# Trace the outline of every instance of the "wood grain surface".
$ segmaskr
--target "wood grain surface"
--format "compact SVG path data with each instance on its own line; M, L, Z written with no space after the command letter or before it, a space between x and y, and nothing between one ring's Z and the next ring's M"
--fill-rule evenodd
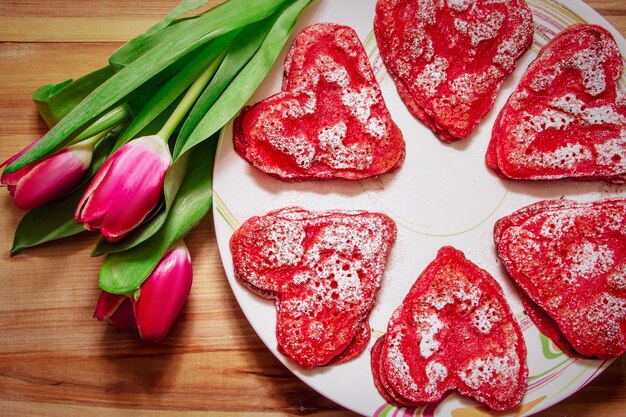
M13 234L22 213L14 207L7 191L0 191L0 416L174 415L193 416L354 416L350 412L319 395L293 376L264 346L244 317L229 288L219 257L211 217L207 217L186 239L194 261L194 282L190 299L169 336L160 344L142 342L133 334L116 330L91 318L98 295L97 276L102 259L89 256L95 237L87 234L31 249L13 257L8 256ZM80 1L60 0L2 1L0 7L0 159L4 160L45 132L45 125L39 118L30 98L32 91L42 85L77 77L103 65L110 54L123 42L142 32L176 5L177 1L137 0ZM591 416L620 417L626 415L626 357L622 357L587 387L563 402L541 413L543 417L569 416L574 417ZM626 0L595 0L586 2L610 21L622 34L626 33Z

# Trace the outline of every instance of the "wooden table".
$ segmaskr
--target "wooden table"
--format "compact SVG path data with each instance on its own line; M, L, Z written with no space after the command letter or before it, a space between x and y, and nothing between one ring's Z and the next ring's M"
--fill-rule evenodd
M244 317L231 292L220 262L211 217L207 217L186 239L194 260L195 278L191 296L171 334L160 344L142 342L132 334L118 331L91 318L98 295L97 274L102 259L89 257L95 236L83 235L26 251L12 258L8 255L13 233L22 214L13 205L7 191L1 191L0 197L0 415L7 416L171 415L173 410L188 416L225 415L291 415L346 416L354 415L313 391L291 374L264 346ZM45 125L39 118L30 98L32 91L41 85L79 76L103 65L110 54L124 41L143 31L174 7L176 1L139 0L77 1L62 0L2 1L0 5L0 152L0 161L5 159L45 132ZM587 387L564 402L544 411L541 416L589 416L620 417L626 414L626 355ZM626 3L622 0L589 0L589 4L626 35Z

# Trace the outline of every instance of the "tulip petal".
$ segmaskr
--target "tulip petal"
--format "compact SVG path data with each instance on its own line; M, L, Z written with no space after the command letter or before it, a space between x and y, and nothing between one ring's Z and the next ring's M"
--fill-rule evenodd
M109 322L116 328L125 330L129 329L133 329L137 328L136 321L134 315L132 302L129 298L125 297L118 309L114 313L109 319Z
M156 136L137 139L123 146L108 160L99 172L82 199L76 214L77 221L84 224L89 230L100 229L102 234L107 240L112 242L122 238L140 224L157 205L163 194L163 182L171 161L171 157L164 140Z
M116 152L109 158L108 158L100 168L79 202L75 214L75 219L78 223L83 224L87 230L93 230L98 227L92 224L105 215L108 208L107 204L93 205L92 201L94 193L106 178L109 171L115 163L118 157L118 153Z
M138 299L133 298L135 315L139 332L142 339L157 341L163 338L167 333L187 300L192 284L192 265L188 250L182 241L170 249L161 260L152 273L141 287L140 294Z
M125 295L119 294L114 294L104 291L102 291L99 297L95 311L93 317L100 321L109 319L117 310L120 306L124 300L129 299Z
M17 207L23 210L29 210L44 204L56 198L69 190L80 181L91 163L92 149L74 149L68 148L37 163L21 177L16 186L14 194L14 202Z
M0 168L10 165L12 163L38 143L43 138L39 138L31 143L16 154L11 157L2 163L0 164Z

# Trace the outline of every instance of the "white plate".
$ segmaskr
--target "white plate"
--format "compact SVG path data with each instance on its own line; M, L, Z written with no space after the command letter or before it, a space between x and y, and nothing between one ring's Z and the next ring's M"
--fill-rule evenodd
M398 236L390 255L381 290L370 318L373 335L370 344L385 331L389 318L423 269L432 260L441 246L450 245L462 250L469 259L492 274L503 287L508 300L522 327L528 348L529 386L521 408L511 412L515 416L530 415L560 401L580 389L603 371L611 362L573 359L566 356L544 337L524 314L522 306L497 260L493 243L492 230L495 221L526 205L545 199L568 198L583 201L626 194L621 188L598 182L559 181L535 183L501 180L485 166L484 157L494 119L526 68L546 42L565 27L580 21L598 24L609 30L616 39L622 51L626 51L626 40L604 19L580 0L526 0L534 14L536 31L533 46L518 63L518 68L506 81L492 110L469 138L453 145L444 145L422 124L409 113L399 96L381 61L372 32L375 0L317 0L307 11L294 31L293 38L304 26L318 22L335 22L353 27L364 43L392 116L403 132L407 148L406 162L398 172L370 180L285 183L255 170L234 152L232 142L232 125L226 128L219 144L214 175L214 221L219 248L230 285L246 317L265 344L293 373L318 392L347 408L364 415L383 416L478 416L477 403L452 393L440 403L416 409L400 410L387 404L374 387L369 364L370 356L368 350L349 363L305 371L276 351L274 303L255 296L235 280L228 242L234 230L249 217L287 206L298 205L311 210L344 209L361 209L384 212L393 218L398 226ZM280 91L286 50L250 102L254 103Z

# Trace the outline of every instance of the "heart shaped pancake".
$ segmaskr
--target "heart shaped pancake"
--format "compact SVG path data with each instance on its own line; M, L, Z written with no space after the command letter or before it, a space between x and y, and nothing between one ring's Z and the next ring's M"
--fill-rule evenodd
M401 131L392 120L370 65L365 51L355 31L349 27L332 24L317 24L306 27L297 37L286 60L282 92L244 109L233 124L235 151L252 165L266 173L286 181L341 178L354 180L378 175L398 168L404 160L405 146Z
M396 236L395 223L386 215L361 211L343 211L311 212L293 207L279 210L247 220L233 235L230 242L236 279L259 296L275 300L277 312L276 332L279 351L306 368L347 361L360 354L367 346L370 336L368 318L384 272L387 255Z
M617 84L622 72L622 57L615 41L609 32L597 25L579 24L570 27L559 34L543 47L538 56L529 67L500 113L494 125L486 158L488 166L505 176L513 179L536 180L570 178L624 182L626 175L626 92Z
M578 354L604 359L618 356L626 351L626 199L622 198L586 203L565 200L543 201L521 209L497 222L494 235L498 254L511 277L521 289L554 323L553 329L545 333L557 343L560 332Z
M421 120L445 142L452 142L467 137L491 108L505 76L513 72L517 60L531 45L534 31L531 11L523 0L377 0L374 29L381 56L387 69L394 80L401 97L412 113Z
M463 395L471 397L494 410L510 409L520 403L525 392L528 372L526 362L527 351L520 328L513 315L500 287L488 273L467 260L461 252L451 247L442 247L436 258L419 277L388 323L387 332L372 349L372 368L375 384L385 399L397 405L409 407L440 400L447 391L455 389Z
M543 310L538 306L518 287L518 293L522 301L524 309L527 314L535 324L539 331L552 340L555 345L570 357L576 357L586 359L595 359L592 357L583 355L578 352L565 337L554 320Z

